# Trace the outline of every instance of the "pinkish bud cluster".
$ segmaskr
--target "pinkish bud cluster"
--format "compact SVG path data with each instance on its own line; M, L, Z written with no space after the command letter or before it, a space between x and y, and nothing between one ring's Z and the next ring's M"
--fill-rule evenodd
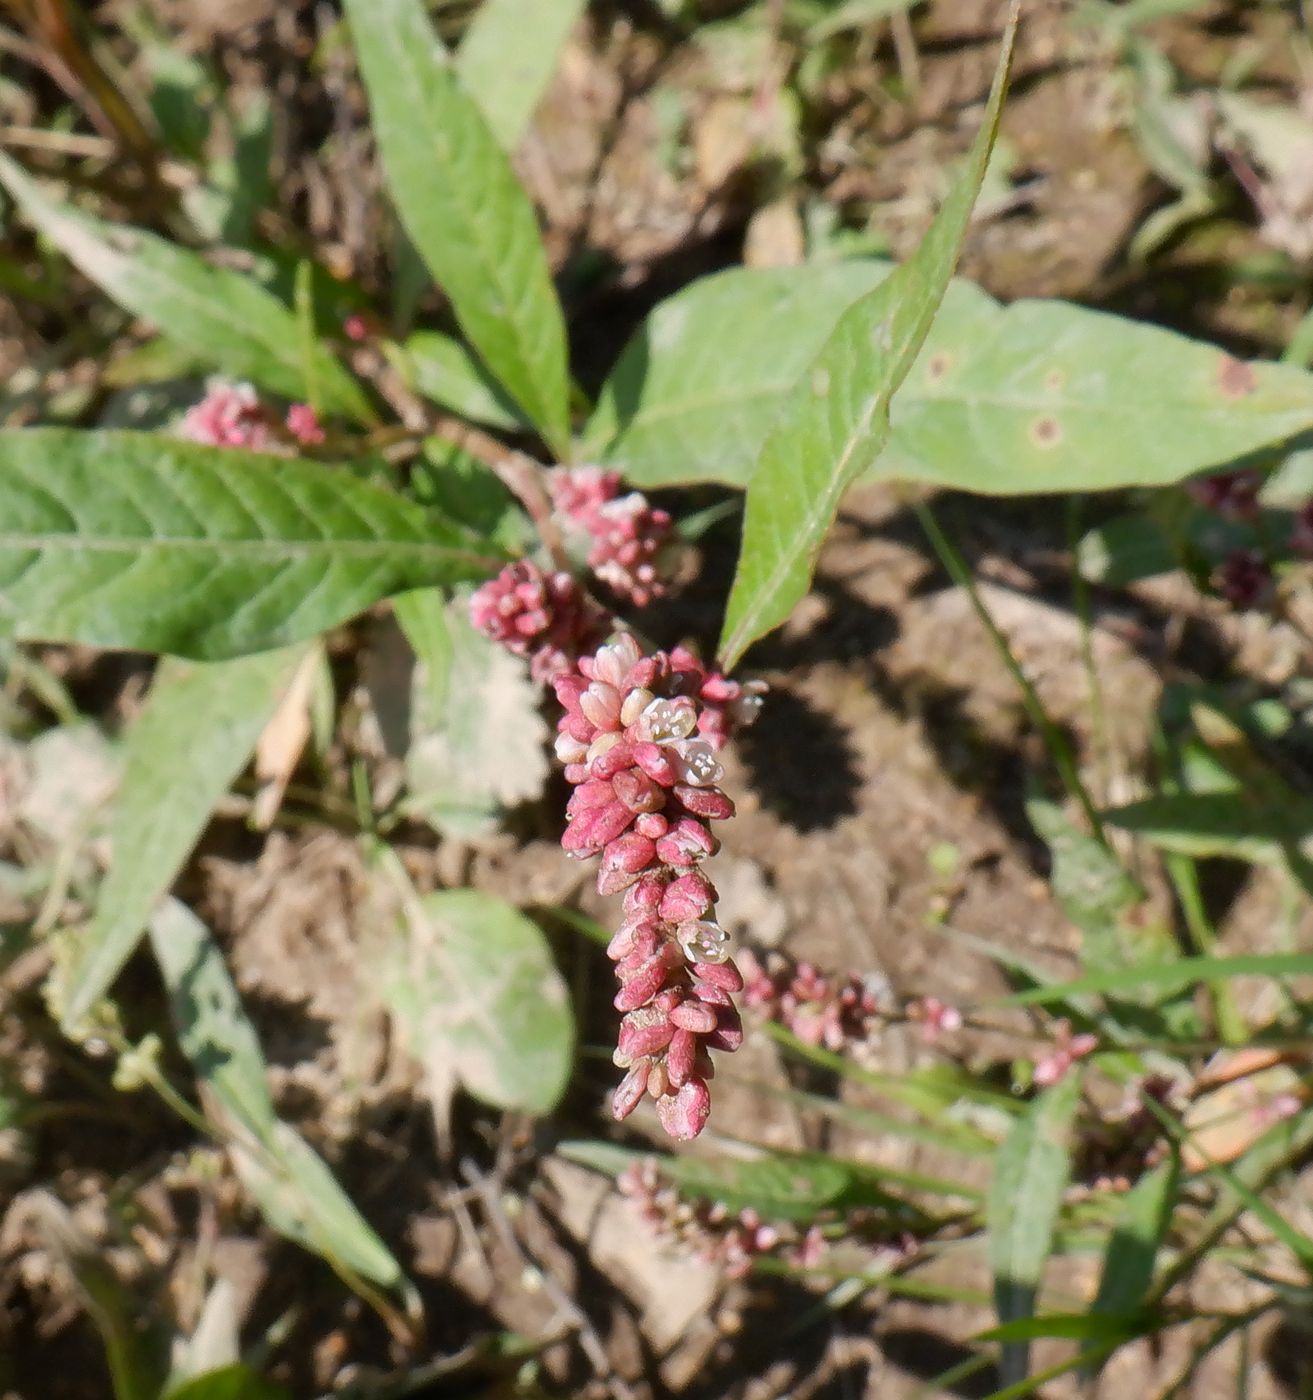
M200 401L187 410L181 426L182 435L195 442L213 446L239 447L258 451L267 450L274 445L271 420L260 402L254 387L247 383L213 383Z
M573 789L562 846L575 858L601 857L597 886L604 896L624 892L625 920L608 947L622 985L614 1003L623 1014L615 1062L627 1072L612 1101L614 1117L625 1119L647 1095L654 1099L663 1128L676 1139L692 1139L702 1130L710 1109L711 1049L737 1050L744 1032L731 996L742 988L742 978L728 955L728 936L715 920L716 889L698 867L720 846L709 824L732 816L735 806L718 785L723 775L711 744L697 736L700 710L694 695L705 678L700 668L684 669L671 652L645 655L633 636L624 634L554 683L564 711L555 748Z
M689 692L698 702L698 735L717 750L722 749L736 728L751 726L759 715L767 688L764 682L757 680L741 682L730 679L717 672L707 672L694 654L681 646L671 650L671 659L677 670L697 679L689 682Z
M1203 508L1229 521L1251 521L1257 517L1259 510L1258 495L1263 483L1263 474L1251 469L1241 469L1195 479L1187 483L1186 489L1191 497Z
M572 575L563 571L547 574L531 561L521 561L504 567L501 572L475 590L470 599L470 617L475 628L517 655L528 657L533 678L548 683L572 670L580 653L594 648L609 629L609 620L589 599Z
M785 1027L805 1043L838 1052L849 1051L868 1043L887 1015L887 1008L881 1005L878 984L852 975L839 977L824 974L809 961L795 961L780 952L770 952L762 959L745 949L740 959L745 982L744 1004Z
M326 439L326 434L313 407L305 403L294 403L288 407L285 422L286 428L297 441L306 446L321 445Z
M960 1010L936 997L930 996L912 1002L907 1008L907 1015L909 1019L920 1023L922 1039L927 1044L935 1044L946 1034L962 1030L964 1019Z
M790 1223L765 1223L758 1212L748 1207L735 1213L721 1203L694 1201L683 1196L675 1186L662 1178L655 1160L650 1158L631 1163L617 1179L618 1190L634 1203L642 1219L659 1239L721 1269L727 1277L738 1278L748 1273L756 1257L781 1257L801 1267L815 1267L827 1248L822 1231L815 1225L803 1233Z
M186 411L181 427L182 436L199 443L275 453L286 453L288 445L277 426L276 420L260 400L254 387L247 383L216 382L211 385L202 399ZM311 446L324 443L326 435L315 411L308 403L294 403L288 407L285 422L286 433L302 445Z
M1033 1081L1042 1087L1049 1087L1063 1081L1077 1062L1093 1053L1098 1047L1098 1037L1091 1033L1073 1034L1070 1023L1065 1019L1060 1019L1055 1025L1052 1045L1036 1064L1033 1073Z
M664 594L672 544L673 520L667 512L653 506L639 491L621 495L619 473L587 466L555 469L549 483L556 514L588 537L587 567L618 596L641 607Z

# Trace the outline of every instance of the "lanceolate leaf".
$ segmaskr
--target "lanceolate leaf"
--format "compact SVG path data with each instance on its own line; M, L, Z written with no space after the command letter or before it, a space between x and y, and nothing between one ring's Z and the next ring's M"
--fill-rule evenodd
M270 717L304 650L299 646L205 666L167 659L160 667L143 710L128 733L123 777L114 810L114 860L101 888L92 925L76 966L70 970L64 1020L74 1027L106 991L136 945L157 900L169 889L208 821L212 809L248 761L263 726Z
M428 21L422 0L346 0L355 47L369 97L374 126L394 202L413 243L451 302L464 334L490 370L528 414L557 454L565 455L569 440L568 384L564 324L532 208L477 103L465 92L455 68Z
M152 946L168 989L182 1047L211 1095L212 1110L220 1128L231 1134L231 1146L237 1170L274 1228L334 1262L388 1288L403 1283L400 1266L344 1193L323 1161L289 1126L277 1119L266 1082L266 1069L255 1032L246 1017L220 951L208 929L184 905L170 899L152 919L150 927Z
M820 1154L764 1151L749 1157L660 1156L654 1159L660 1171L689 1195L722 1203L732 1211L752 1208L767 1220L788 1220L809 1223L824 1211L876 1206L887 1212L916 1212L881 1188L879 1174L859 1164ZM651 1159L653 1155L603 1142L577 1141L561 1143L558 1150L563 1157L615 1176L633 1161Z
M583 449L594 460L603 456L637 486L714 481L745 487L789 393L821 351L843 313L886 279L893 267L887 262L862 260L790 268L734 269L704 278L658 306L625 349L605 385L584 434Z
M1174 1156L1140 1179L1124 1199L1105 1252L1103 1269L1092 1311L1096 1314L1114 1315L1134 1313L1142 1304L1153 1279L1155 1261L1173 1214L1179 1180L1179 1163Z
M842 315L822 349L789 394L779 422L766 441L748 488L742 548L721 637L720 654L727 670L735 665L751 642L784 621L809 586L816 556L846 488L874 464L888 437L890 400L913 364L952 274L995 136L1010 64L1017 17L1014 7L985 117L963 172L913 257Z
M498 550L384 490L323 466L229 449L209 448L142 433L32 429L0 432L0 629L28 639L169 652L212 660L308 638L396 591L483 577L499 565Z
M388 349L389 356L414 389L426 397L471 420L504 429L523 429L526 421L479 362L458 340L434 331L420 331L411 335L404 344Z
M1239 362L1212 345L1160 328L1058 301L1030 300L1002 306L972 284L955 280L890 411L892 427L877 469L881 476L928 481L990 495L1168 484L1313 429L1313 374L1287 365ZM703 279L657 307L618 361L584 435L586 450L623 470L636 486L708 481L745 486L803 368L811 362L845 310L888 277L889 264L871 261L773 269L735 269ZM1125 544L1137 555L1127 578L1176 566L1160 525L1136 516ZM1108 540L1114 563L1082 561L1104 582L1119 582L1121 540Z
M540 930L511 904L469 889L442 892L409 902L398 936L379 969L379 987L410 1053L425 1066L436 1099L444 1096L453 1078L480 1099L496 1106L544 1113L554 1107L564 1088L572 1057L574 1032L568 994Z
M517 147L550 80L567 37L583 9L585 0L538 0L526 5L523 0L484 0L460 43L455 64L465 87L478 104L499 144L510 154Z
M1068 1133L1079 1099L1079 1075L1072 1075L1037 1098L1024 1118L1018 1121L998 1152L986 1207L990 1259L994 1277L996 1310L1001 1324L1031 1317L1043 1269L1051 1247L1053 1231L1070 1172ZM1004 1381L1017 1380L1026 1373L1026 1345L1014 1343L1004 1349Z
M252 381L287 398L306 398L304 359L293 312L255 281L233 270L212 266L199 256L146 231L109 225L49 198L12 160L0 153L0 180L32 221L84 273L124 309L153 324L178 345L201 356L225 373ZM362 390L332 354L316 342L311 349L313 368L325 410L359 419L373 416Z

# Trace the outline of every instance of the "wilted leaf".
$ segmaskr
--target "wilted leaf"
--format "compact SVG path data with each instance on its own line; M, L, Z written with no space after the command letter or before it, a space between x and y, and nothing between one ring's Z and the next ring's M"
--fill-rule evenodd
M170 652L212 660L308 638L396 591L481 577L498 568L500 551L385 490L316 464L171 440L151 434L38 428L0 432L0 627L20 638Z
M548 728L539 711L541 689L530 680L525 663L472 628L464 600L445 604L440 594L428 590L401 596L394 602L397 616L418 657L411 704L411 738L406 760L407 808L447 834L468 837L490 828L500 811L539 796L550 768L547 757Z
M423 1066L441 1096L452 1076L476 1097L496 1107L545 1113L554 1107L563 1091L572 1061L574 1029L567 991L539 928L511 905L475 890L453 890L407 900L404 917L377 970L379 993L391 1012L405 1047Z
M252 806L251 823L257 830L268 830L282 804L287 786L313 733L312 709L317 688L325 677L326 660L322 646L313 646L305 651L283 693L276 709L266 722L257 740L254 757L255 776L260 785Z
M748 486L741 551L721 633L719 654L727 670L734 666L751 642L784 621L808 588L817 555L846 488L874 464L889 438L889 405L921 348L950 280L995 137L1010 66L1018 17L1013 5L990 99L965 168L915 253L873 291L850 307L841 317L818 355L790 390L776 426L766 440Z
M1244 1155L1275 1122L1303 1109L1307 1096L1303 1083L1293 1067L1279 1062L1277 1052L1255 1049L1223 1052L1212 1060L1199 1085L1213 1084L1191 1101L1181 1122L1189 1136L1181 1145L1181 1161L1187 1171L1201 1172L1211 1163L1229 1163Z
M297 647L206 666L168 660L160 665L144 708L127 734L124 770L115 809L113 862L99 893L93 921L69 975L63 1023L74 1027L106 992L142 934L155 902L169 889L208 822L213 807L247 763L260 733L304 653Z
M346 0L355 49L369 96L374 128L394 202L411 240L448 297L466 338L560 456L568 455L569 399L564 323L532 208L483 114L463 87L454 66L432 28L421 0Z
M303 398L306 390L302 356L293 313L258 283L230 269L212 266L195 254L145 231L106 224L49 198L12 160L0 153L0 180L36 225L86 275L128 312L150 322L181 346L205 356L217 369L252 381L289 398ZM362 390L327 348L316 344L312 357L325 409L361 420L373 416Z
M1024 1117L1017 1122L997 1153L986 1209L989 1256L993 1273L996 1310L1001 1324L1031 1317L1044 1267L1050 1251L1055 1223L1070 1173L1069 1130L1079 1102L1080 1076L1074 1073L1038 1097ZM1026 1375L1028 1348L1023 1342L1006 1345L1003 1355L1003 1380L1012 1382Z
M167 987L181 1045L213 1099L209 1108L228 1140L236 1170L272 1227L299 1244L387 1288L403 1284L401 1268L343 1191L325 1164L291 1127L277 1119L267 1085L265 1064L254 1031L246 1017L220 952L208 930L184 905L169 899L149 923L152 946Z
M585 7L585 0L536 0L529 6L521 0L483 0L460 44L455 65L466 89L478 104L499 144L510 154L516 149L549 83L568 35Z

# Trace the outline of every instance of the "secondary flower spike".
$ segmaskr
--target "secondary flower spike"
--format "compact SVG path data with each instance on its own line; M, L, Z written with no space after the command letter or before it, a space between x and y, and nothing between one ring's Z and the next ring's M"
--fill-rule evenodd
M620 495L620 474L594 466L555 468L548 481L556 514L566 525L585 537L588 568L617 595L640 607L663 595L674 554L673 521L668 512L653 506L640 491Z
M613 1115L622 1120L650 1095L666 1133L683 1141L698 1136L711 1107L712 1050L734 1051L743 1042L742 1024L732 999L744 983L728 952L728 936L715 919L716 889L698 867L720 846L709 825L732 816L734 804L719 786L723 773L712 744L698 734L704 711L698 697L708 677L687 651L645 653L633 636L624 634L554 682L563 710L555 749L573 789L562 846L575 858L601 857L597 888L604 896L624 892L624 921L607 948L621 985L614 1004L623 1013L614 1062L627 1073L613 1096Z
M473 626L514 653L529 658L532 675L539 681L549 681L571 670L581 652L594 649L610 627L610 619L588 598L571 574L562 571L548 574L528 560L506 566L500 573L473 592L469 603Z

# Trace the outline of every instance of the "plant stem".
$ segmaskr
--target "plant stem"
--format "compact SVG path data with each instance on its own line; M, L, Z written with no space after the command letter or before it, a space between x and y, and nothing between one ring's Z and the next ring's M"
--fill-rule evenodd
M925 502L913 502L913 509L940 562L953 580L966 591L974 610L990 637L1000 658L1020 691L1025 709L1040 734L1069 794L1079 805L1096 839L1107 848L1108 844L1101 820L1088 791L1080 775L1074 755L1066 740L1045 709L1039 696L1017 661L1006 638L998 627L980 595L971 571L941 529L932 511Z

